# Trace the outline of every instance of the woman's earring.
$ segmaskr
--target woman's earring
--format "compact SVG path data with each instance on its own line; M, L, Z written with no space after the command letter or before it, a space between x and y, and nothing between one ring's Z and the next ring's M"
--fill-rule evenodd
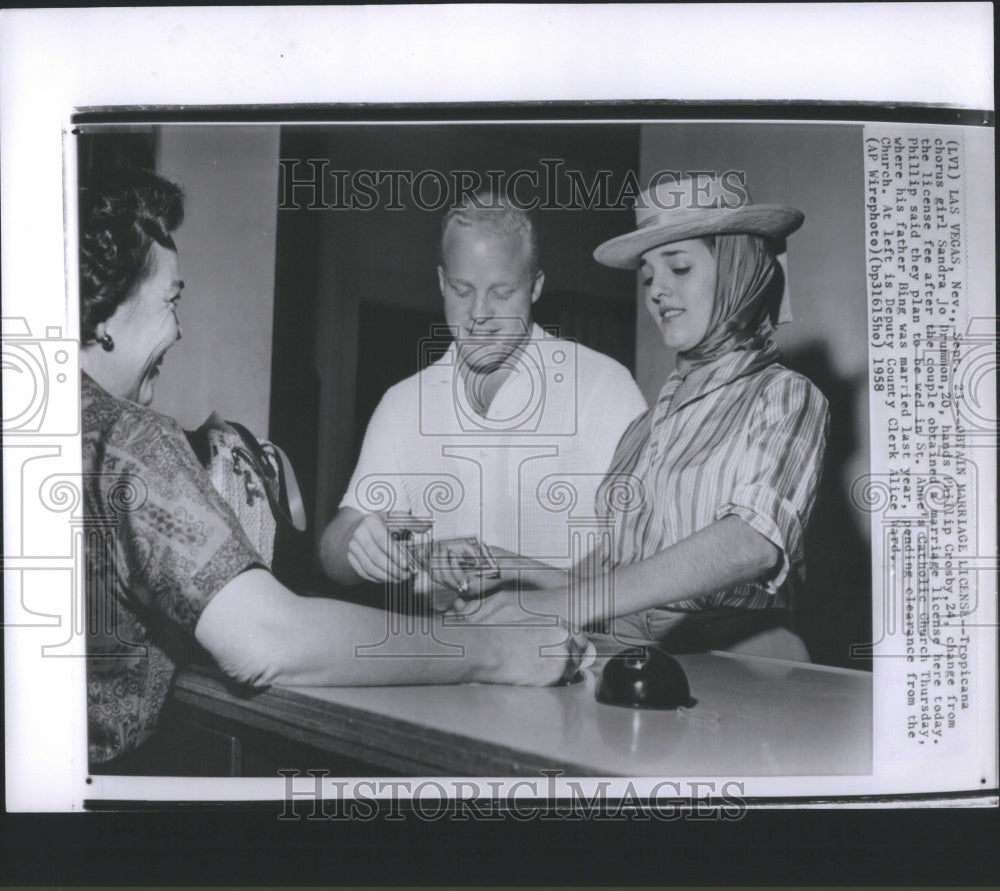
M97 341L101 346L104 351L109 352L113 351L115 345L111 336L107 333L102 336L97 338Z

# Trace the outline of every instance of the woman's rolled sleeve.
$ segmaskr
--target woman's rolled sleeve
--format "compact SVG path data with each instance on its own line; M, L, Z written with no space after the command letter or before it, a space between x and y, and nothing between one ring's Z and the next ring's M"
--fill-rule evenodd
M822 466L828 422L827 402L821 393L806 379L798 375L788 374L775 381L767 390L749 425L745 445L737 460L734 486L730 498L716 511L716 520L731 515L738 516L778 548L781 554L778 569L763 583L772 594L779 589L792 569L803 579L805 574L804 533L814 503Z
M716 519L736 515L778 548L780 552L780 562L775 573L760 583L771 594L776 593L784 582L792 565L788 555L796 556L805 553L802 545L803 533L802 523L790 502L780 497L771 489L761 486L748 485L739 487L733 494L732 500L720 507ZM797 561L797 571L801 574L804 568L801 561Z

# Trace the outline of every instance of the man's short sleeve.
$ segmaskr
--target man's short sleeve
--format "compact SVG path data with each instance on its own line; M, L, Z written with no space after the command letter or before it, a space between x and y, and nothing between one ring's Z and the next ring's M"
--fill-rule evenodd
M593 473L603 478L610 468L620 440L635 420L647 410L646 401L628 370L617 362L602 356L598 374L593 375L582 392L584 410L581 414L580 433L586 444ZM596 510L600 513L606 510L607 505L596 505Z
M379 478L395 479L399 473L398 460L396 452L397 443L418 436L418 430L408 429L407 414L393 407L395 391L390 389L380 401L368 424L359 458L349 483L340 503L339 508L351 508L362 513L369 513L378 510L382 497L389 497L378 483ZM393 486L392 509L405 510L409 507L402 503L406 495L397 484Z

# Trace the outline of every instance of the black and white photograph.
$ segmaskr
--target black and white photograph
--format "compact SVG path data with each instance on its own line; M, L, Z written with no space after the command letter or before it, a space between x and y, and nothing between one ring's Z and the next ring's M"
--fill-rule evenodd
M449 76L348 78L361 50L330 62L346 79L337 91L323 85L322 65L278 76L298 47L277 40L252 90L239 83L236 64L204 60L215 11L150 11L144 24L117 10L87 10L92 26L136 28L126 56L140 70L139 35L159 27L219 80L117 92L105 59L79 87L52 87L29 178L13 175L29 156L8 135L4 163L4 525L7 808L13 811L94 811L166 806L265 807L277 822L369 820L386 813L414 821L645 816L665 820L706 808L724 821L767 807L996 806L996 341L992 69L953 96L860 98L840 92L807 107L795 92L703 97L694 81L680 105L645 82L636 92L602 93L590 75L575 93L564 76L547 85L461 87L471 56ZM371 35L380 12L311 9L321 29L343 20ZM626 7L634 24L665 25L695 7ZM450 37L498 25L494 9L461 9ZM955 33L977 33L991 13L980 4L960 4ZM591 39L598 8L550 8L549 36L573 9ZM245 10L258 36L279 10ZM9 121L29 105L5 88ZM28 54L16 43L8 69L21 71Z
M82 427L86 524L113 514L113 531L99 547L87 531L88 617L109 640L88 642L88 744L92 771L275 777L279 767L353 775L536 775L542 767L581 776L821 776L871 773L871 559L869 517L851 487L869 468L864 218L856 210L863 183L863 128L855 125L690 122L606 123L89 126L78 122ZM156 294L136 348L127 348L130 299L147 280ZM148 233L127 247L118 231ZM150 592L133 607L131 587Z

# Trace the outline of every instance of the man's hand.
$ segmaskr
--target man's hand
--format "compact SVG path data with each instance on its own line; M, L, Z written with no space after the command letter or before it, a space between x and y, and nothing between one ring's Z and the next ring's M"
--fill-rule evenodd
M412 533L425 531L428 525L425 521L419 521L407 515L381 513L365 514L355 526L349 538L347 554L350 567L361 578L378 583L390 581L399 583L412 576L405 550L405 541Z

